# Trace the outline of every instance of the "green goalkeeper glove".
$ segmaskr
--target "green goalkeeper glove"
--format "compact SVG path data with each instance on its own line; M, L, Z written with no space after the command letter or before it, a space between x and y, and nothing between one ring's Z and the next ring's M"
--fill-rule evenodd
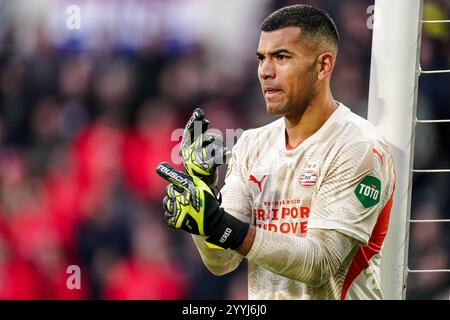
M155 169L159 175L170 183L166 189L166 196L163 201L164 214L166 222L173 228L183 230L193 234L207 237L206 241L207 245L214 248L235 249L239 247L243 241L249 228L249 224L242 221L225 212L207 184L199 178L195 176L190 176L173 168L167 163L162 163Z
M216 186L218 176L217 171L217 167L225 162L230 153L228 149L224 145L223 140L220 136L206 132L208 128L209 124L202 109L196 108L185 127L182 140L180 146L180 152L186 172L192 176L196 176L203 180L209 187L213 188Z

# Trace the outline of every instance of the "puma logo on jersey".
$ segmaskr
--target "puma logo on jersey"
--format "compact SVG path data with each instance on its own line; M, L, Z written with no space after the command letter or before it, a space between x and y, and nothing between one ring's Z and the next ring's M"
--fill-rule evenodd
M253 175L250 175L249 180L250 181L256 184L257 184L259 191L262 192L262 184L263 180L268 176L266 175L264 175L261 180L257 180Z
M381 159L382 165L383 163L383 158L384 154L380 154L375 148L372 148L372 151Z

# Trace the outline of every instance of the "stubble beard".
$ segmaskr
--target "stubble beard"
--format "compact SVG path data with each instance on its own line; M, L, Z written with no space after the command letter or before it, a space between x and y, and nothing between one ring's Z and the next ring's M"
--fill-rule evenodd
M287 101L278 103L278 104L269 107L269 103L266 103L266 110L269 115L273 115L275 116L279 115L286 116L301 116L305 111L312 99L313 95L313 91L311 89L307 94L297 97L288 97Z

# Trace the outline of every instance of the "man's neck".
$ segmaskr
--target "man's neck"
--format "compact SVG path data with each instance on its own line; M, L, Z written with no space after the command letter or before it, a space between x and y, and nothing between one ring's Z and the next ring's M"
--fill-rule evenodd
M311 102L302 114L285 115L284 118L286 130L286 144L292 147L295 147L319 130L337 108L338 106L337 102L333 98L330 92L327 96L322 99L317 99Z

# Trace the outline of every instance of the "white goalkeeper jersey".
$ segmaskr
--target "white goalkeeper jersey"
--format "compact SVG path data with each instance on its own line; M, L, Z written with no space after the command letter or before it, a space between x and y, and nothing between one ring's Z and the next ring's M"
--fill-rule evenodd
M254 243L249 253L248 288L249 299L381 299L380 270L380 253L387 230L394 189L394 171L392 159L388 146L369 122L353 113L342 103L319 130L295 148L286 147L284 118L279 119L263 127L245 131L234 147L222 192L224 209L229 213L256 226L257 230ZM310 229L331 229L357 240L354 247L340 265L339 270L323 283L317 286L308 285L274 273L252 262L257 254L270 254L274 261L289 261L291 257L281 250L282 243L273 241L269 233L280 233L287 237L277 238L291 241L293 237L305 237ZM222 256L221 265L230 264L230 268L235 268L243 258L231 251L228 257Z

